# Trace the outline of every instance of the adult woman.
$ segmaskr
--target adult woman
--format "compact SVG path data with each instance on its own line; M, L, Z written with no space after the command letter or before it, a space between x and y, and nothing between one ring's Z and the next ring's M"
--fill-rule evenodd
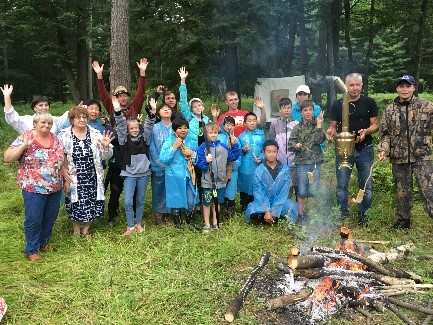
M18 177L18 184L22 189L25 212L24 228L26 241L25 251L29 260L34 261L42 258L38 251L46 251L50 249L47 245L52 233L53 226L58 214L62 189L62 174L61 170L64 160L63 147L60 141L54 137L51 131L53 123L52 116L46 112L40 112L33 116L34 129L23 132L4 153L4 162L19 161Z
M109 159L112 155L112 146L110 143L112 140L111 132L107 131L102 134L97 130L87 125L89 113L85 107L75 106L70 110L68 115L71 126L61 131L59 136L64 146L69 179L65 186L67 194L65 201L69 218L72 219L74 235L79 237L80 234L88 235L91 222L96 218L103 215L104 203L104 185L102 160Z

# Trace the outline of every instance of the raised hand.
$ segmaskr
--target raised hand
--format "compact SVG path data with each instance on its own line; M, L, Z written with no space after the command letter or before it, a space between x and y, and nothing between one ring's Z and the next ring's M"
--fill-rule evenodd
M22 144L26 149L30 147L31 146L33 142L33 138L31 138L29 134L24 134L23 137L23 144Z
M296 148L294 149L298 149L298 150L302 148L302 144L300 143L296 143L294 147Z
M114 111L117 112L121 111L121 107L119 102L116 96L111 96L112 101L113 105Z
M13 86L11 85L6 84L2 87L0 87L1 90L5 98L6 97L10 97L13 90Z
M323 111L317 116L316 121L316 126L319 128L321 128L323 123L324 117L324 113Z
M100 65L98 61L93 61L92 63L92 67L95 72L97 75L102 74L103 70L104 64Z
M214 120L216 120L220 114L220 110L217 104L212 104L211 107L211 113Z
M263 101L261 97L256 96L255 98L254 96L254 105L260 109L263 109L264 107L265 106Z
M147 59L145 58L141 58L139 62L137 62L137 65L141 73L142 71L144 72L146 71L148 63L149 63Z
M138 114L136 119L138 119L136 120L140 123L138 124L143 124L143 114Z
M235 144L237 142L237 138L235 137L233 133L232 132L229 136L230 138L231 144Z
M179 75L181 80L185 80L187 77L188 76L188 72L187 72L185 67L181 67L178 71Z
M152 98L149 100L149 104L151 108L151 111L150 112L154 114L156 113L156 110L157 106L155 98Z
M156 91L157 93L162 94L163 94L166 88L164 85L158 85Z
M108 148L111 141L115 138L112 132L108 130L105 130L102 135L102 140L101 138L100 143L104 148Z

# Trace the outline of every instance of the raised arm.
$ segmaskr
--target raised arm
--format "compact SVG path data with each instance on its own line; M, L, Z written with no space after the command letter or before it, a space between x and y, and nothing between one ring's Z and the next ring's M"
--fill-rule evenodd
M5 109L5 113L7 113L11 111L13 107L12 106L11 95L13 90L13 86L11 85L6 84L2 87L0 87L4 97Z
M98 93L102 103L109 115L113 115L113 104L110 95L107 90L103 79L103 70L104 64L100 65L97 60L92 62L92 67L95 72L97 76L97 83Z
M187 98L187 94L186 79L188 75L188 72L187 72L185 67L181 67L178 71L181 81L181 85L179 86L179 90L180 96L179 100L182 116L188 121L190 121L192 117L191 111L188 104Z
M9 163L19 160L25 150L26 150L32 145L33 141L33 139L31 139L29 134L23 134L21 139L20 140L21 135L13 144L13 146L8 147L4 153L4 162ZM15 143L19 144L17 143L21 142L21 144L17 146L14 145Z
M145 100L145 91L146 83L145 79L146 74L146 70L149 62L146 58L140 58L140 61L136 63L139 69L139 79L136 93L133 100L133 105L132 103L131 107L133 110L133 116L140 114L143 104Z
M265 106L263 100L260 98L262 97L254 97L254 105L258 108L259 108L261 113L260 116L258 124L261 125L267 124L266 123L266 119L267 119L266 115Z

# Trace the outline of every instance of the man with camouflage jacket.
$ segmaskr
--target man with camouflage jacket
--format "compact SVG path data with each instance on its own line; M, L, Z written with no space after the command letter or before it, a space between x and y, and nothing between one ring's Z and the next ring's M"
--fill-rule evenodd
M397 190L397 220L393 227L395 229L407 229L411 227L412 189L412 174L416 178L425 210L433 218L433 171L432 140L433 118L433 105L429 102L414 96L416 79L410 75L404 75L398 79L396 90L398 94L392 104L388 105L383 114L380 125L381 136L379 146L379 161L389 157L392 164L392 171Z

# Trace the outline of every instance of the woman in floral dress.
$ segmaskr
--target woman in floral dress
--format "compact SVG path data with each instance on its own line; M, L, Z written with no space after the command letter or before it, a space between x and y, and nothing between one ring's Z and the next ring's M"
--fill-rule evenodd
M61 131L59 137L64 145L69 179L65 176L66 182L66 196L65 201L69 218L72 220L74 236L84 235L88 235L91 222L96 218L102 216L104 212L104 189L103 168L102 161L109 159L112 155L112 146L110 143L113 138L109 131L102 133L87 125L88 117L88 112L85 107L75 106L69 112L69 118L71 126Z

